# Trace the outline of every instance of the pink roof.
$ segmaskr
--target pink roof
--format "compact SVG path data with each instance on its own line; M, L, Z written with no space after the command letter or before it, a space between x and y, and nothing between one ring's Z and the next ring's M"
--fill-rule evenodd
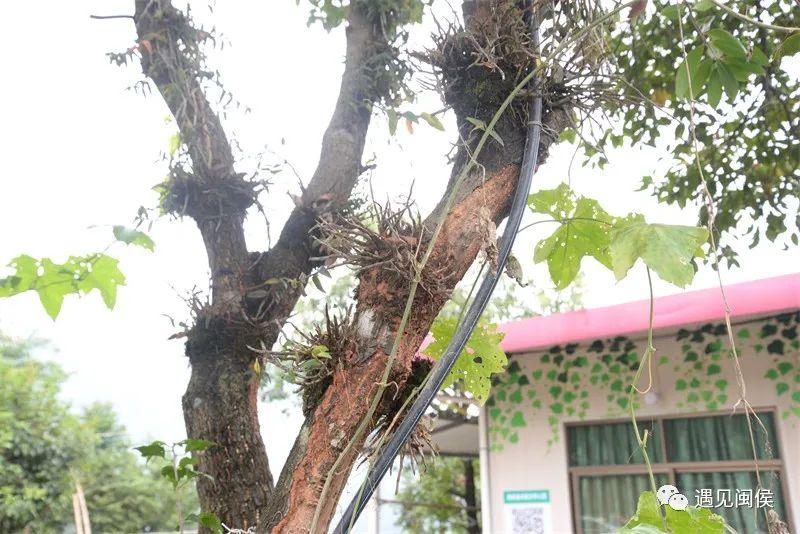
M617 305L532 318L503 324L498 329L506 334L502 344L503 349L508 353L519 352L571 342L647 332L649 313L649 299ZM800 273L725 286L725 293L731 309L732 318L742 318L800 309ZM656 298L654 302L654 328L667 329L724 319L724 306L719 287Z

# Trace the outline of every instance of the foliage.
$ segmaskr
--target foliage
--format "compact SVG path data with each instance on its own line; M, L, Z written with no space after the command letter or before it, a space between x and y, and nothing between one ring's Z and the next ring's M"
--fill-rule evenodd
M397 499L404 502L429 504L434 506L403 506L398 519L398 525L407 533L435 533L442 534L467 532L469 527L469 518L465 511L454 509L455 506L467 506L465 491L466 483L464 462L472 462L474 474L479 472L477 460L439 457L428 463L418 477L408 473L404 475L403 487L397 494ZM480 492L476 491L476 505L480 506ZM475 476L475 486L480 488L478 477Z
M610 46L616 51L614 59L620 93L632 97L612 110L621 125L615 130L634 144L642 142L653 144L658 138L670 139L665 150L673 155L672 166L663 178L645 177L642 184L662 201L683 206L692 203L703 205L704 188L695 161L698 156L705 170L709 191L716 206L713 218L729 261L734 261L730 245L741 230L754 247L763 236L772 242L781 238L798 245L798 220L792 221L800 167L800 146L795 142L800 126L800 88L797 77L789 73L787 55L797 52L798 33L791 36L743 21L707 1L672 5L666 0L656 0L653 14L637 23L633 31L619 31ZM800 26L800 15L793 0L759 1L738 0L726 3L732 10L775 25ZM687 100L688 82L681 47L676 45L680 14L696 106L695 124L700 149L697 157L688 136L691 110ZM749 227L736 229L742 214L751 215L754 222ZM709 213L702 207L699 222L705 226ZM668 102L671 121L660 109ZM651 99L643 104L638 94ZM614 136L607 132L606 141Z
M661 506L653 492L647 491L640 495L635 515L620 530L620 534L656 534L660 533L677 534L722 534L729 530L723 518L705 508L691 506L682 511L673 510L670 506Z
M119 241L124 243L142 247L153 252L156 245L151 238L145 233L139 230L129 228L119 225L115 225L113 228L114 237Z
M60 531L63 526L72 522L71 498L77 481L83 486L93 528L99 532L121 531L132 532L147 529L161 530L175 527L171 496L148 469L138 463L124 436L124 429L116 420L116 416L107 405L91 405L79 416L74 414L68 405L58 398L66 374L55 364L36 361L30 355L33 346L0 337L0 532L16 532L27 528L34 532Z
M583 258L589 256L594 258L604 266L613 270L618 280L624 278L639 257L651 269L666 281L682 287L691 282L695 271L692 261L695 257L704 257L702 246L708 239L708 231L703 228L658 224L647 224L641 214L631 214L623 218L610 216L596 200L576 195L563 183L554 189L537 191L529 196L528 205L533 212L548 215L560 224L553 234L536 245L533 259L537 263L546 261L553 281L558 289L566 288L578 275Z
M94 290L98 291L107 307L111 310L115 306L118 286L125 285L125 278L118 266L118 260L102 252L80 256L70 256L65 263L56 263L48 257L38 258L23 254L13 259L8 265L14 272L5 278L0 278L0 298L9 297L28 291L36 292L43 307L51 318L55 319L60 312L65 296L72 294L85 295ZM148 235L141 231L120 226L113 226L113 233L115 240L154 251L154 243Z
M463 385L463 389L471 393L479 404L483 404L488 398L492 376L503 372L508 359L500 345L504 335L496 331L496 325L483 321L479 321L466 344L464 350L459 356L443 386L447 388L457 382ZM457 318L438 318L431 327L431 333L435 340L425 348L425 354L437 360L443 355L455 332L458 322Z
M154 460L162 464L158 472L161 478L171 485L174 495L176 519L182 533L184 521L192 521L208 528L215 534L222 534L222 525L216 515L210 512L193 512L185 516L183 500L185 492L193 489L195 479L201 476L208 476L196 469L199 454L215 446L213 442L201 439L188 438L175 443L169 444L158 440L135 448L148 463Z

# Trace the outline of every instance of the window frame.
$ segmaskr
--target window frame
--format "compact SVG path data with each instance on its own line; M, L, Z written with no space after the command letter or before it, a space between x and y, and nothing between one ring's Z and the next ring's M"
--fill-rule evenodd
M698 473L709 472L753 471L753 460L743 460L680 462L669 461L664 428L664 421L668 420L730 415L730 411L699 411L690 413L672 413L637 417L637 422L646 424L655 423L659 430L659 439L664 461L659 463L651 463L653 474L665 474L670 484L675 485L677 474L684 472ZM563 425L570 492L573 529L577 534L584 534L582 522L580 520L580 502L579 479L583 476L648 475L645 464L596 465L592 466L570 466L568 429L572 427L589 426L630 422L630 418L606 418L589 420L566 422ZM789 525L790 531L794 532L792 509L785 467L782 443L782 431L777 406L753 408L756 414L768 413L772 414L775 429L775 442L772 448L778 458L759 460L758 467L761 472L777 472L780 481L782 494L787 517L782 519Z

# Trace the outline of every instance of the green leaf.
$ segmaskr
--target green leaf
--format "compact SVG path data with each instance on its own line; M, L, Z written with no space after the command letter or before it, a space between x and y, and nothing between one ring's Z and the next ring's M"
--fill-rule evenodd
M483 121L479 119L472 117L466 117L466 120L476 128L481 130L485 130L486 128L486 123Z
M643 524L657 529L652 532L663 532L662 528L663 522L660 512L660 506L654 492L647 491L640 494L635 514L625 525L622 529L632 529ZM637 530L633 532L649 532L646 530Z
M776 391L778 396L779 396L789 391L790 388L788 384L784 382L780 382L776 384Z
M388 119L389 132L392 137L396 134L399 117L395 109L390 108L386 111Z
M178 475L172 465L165 465L160 471L161 476L172 484L173 488L177 488L179 481Z
M655 272L664 280L683 288L692 281L694 274L694 268L691 260L697 256L703 256L701 247L708 240L708 232L705 228L635 222L615 229L612 233L610 251L612 266L617 280L624 278L637 259L641 258L647 266Z
M96 288L100 293L104 302L109 309L113 309L116 301L117 287L125 284L125 278L118 266L118 260L105 254L101 254L89 261L91 268L81 279L78 283L78 288L82 291L87 293Z
M165 443L161 441L153 441L152 443L134 448L136 450L145 458L149 460L153 458L160 458L164 459L166 454Z
M688 95L689 83L689 77L692 77L693 89L697 82L695 80L698 76L698 70L704 50L702 45L688 52L685 59L678 67L675 78L675 96L681 98Z
M443 131L445 130L444 126L437 117L427 112L424 112L419 116L431 126L438 130Z
M708 31L707 36L712 45L726 56L726 58L738 58L745 59L747 53L745 48L740 41L727 31L720 28L715 28Z
M800 51L800 32L796 32L785 39L776 50L774 54L775 59L779 59L788 56L792 56Z
M221 534L223 530L222 524L219 518L212 512L201 512L197 520L200 525L209 529L215 534Z
M739 87L735 77L728 66L723 63L717 63L718 74L729 100L732 102L738 93Z
M153 251L155 246L153 240L145 233L135 229L131 229L120 225L115 225L113 228L113 234L116 240L120 241L127 244L131 244L137 246Z
M15 269L15 273L7 278L0 280L0 297L5 297L12 296L31 289L38 276L39 262L33 257L26 255L20 255L12 260L8 265Z
M675 510L668 506L664 507L666 513L667 523L670 532L677 534L723 534L728 528L723 518L713 512L709 509L691 506L684 511Z
M216 445L216 442L200 439L194 439L190 438L183 441L179 443L184 446L185 450L187 453L199 451L204 451Z
M180 147L181 143L181 139L180 132L175 132L170 138L168 152L171 157L174 156Z
M525 427L526 423L522 412L518 411L513 414L511 421L510 420L511 427L516 428Z
M677 511L668 506L664 507L665 516L663 519L660 513L661 508L654 493L647 491L640 495L636 513L619 532L627 534L632 533L708 534L722 534L729 528L722 517L705 508L689 507L684 511Z
M466 390L473 395L479 404L483 404L488 397L491 386L491 377L495 374L503 373L508 362L506 355L500 344L505 334L496 331L496 325L480 321L476 327L466 344L465 348L459 356L443 386L445 388L456 382L461 382ZM431 333L435 339L423 352L427 355L438 360L444 352L457 326L457 317L445 318L439 317L434 322L431 328Z
M695 3L693 7L695 11L702 12L707 11L716 7L714 3L709 0L700 0Z
M715 65L710 75L707 90L707 100L709 105L715 108L717 107L721 99L722 93L722 82L718 71Z
M48 315L53 319L57 317L60 311L63 301L65 295L75 292L75 286L76 280L74 272L69 267L53 263L50 259L44 257L41 261L42 273L36 281L35 288L37 292L41 303Z

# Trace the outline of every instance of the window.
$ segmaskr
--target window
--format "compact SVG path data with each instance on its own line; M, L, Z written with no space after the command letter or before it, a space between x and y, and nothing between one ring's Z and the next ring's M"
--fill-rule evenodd
M699 495L710 496L715 512L723 516L731 526L741 533L765 532L763 513L757 514L759 523L757 529L754 524L756 477L753 466L751 445L746 416L721 414L643 419L637 421L640 432L649 431L648 452L657 485L674 484L694 505ZM575 529L582 534L614 533L635 511L639 493L650 489L649 477L630 422L613 421L602 423L579 423L566 426ZM787 522L783 481L783 465L778 448L774 412L760 410L757 414L765 427L756 429L762 438L765 428L771 451L764 448L764 439L756 439L762 484L772 491L772 501L775 509ZM753 492L752 506L746 506L746 497L735 507L737 490L741 493Z

